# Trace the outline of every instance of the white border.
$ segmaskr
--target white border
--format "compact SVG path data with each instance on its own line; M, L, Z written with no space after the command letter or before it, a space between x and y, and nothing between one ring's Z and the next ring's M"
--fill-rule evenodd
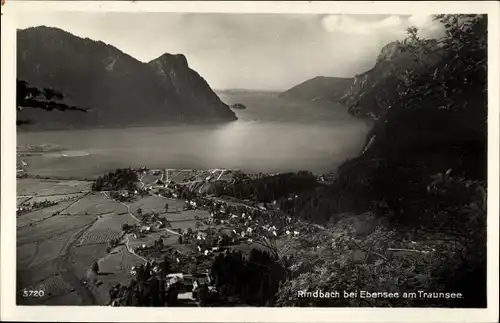
M130 321L153 322L167 321L176 322L216 321L221 322L307 322L463 322L496 322L498 318L498 284L499 172L499 41L499 3L495 1L424 2L400 1L355 2L339 1L322 2L286 1L279 2L241 1L168 1L163 2L149 1L132 2L124 1L8 1L2 8L1 31L1 187L1 265L0 288L1 320L40 321L110 321L123 322ZM470 13L485 13L489 15L488 35L489 73L488 167L488 303L489 307L484 310L430 309L304 308L130 308L59 306L55 307L24 307L15 305L15 266L16 262L15 169L16 160L15 93L16 58L15 45L15 12L36 11L42 14L49 11L134 12L208 12L243 13L294 13L401 14Z

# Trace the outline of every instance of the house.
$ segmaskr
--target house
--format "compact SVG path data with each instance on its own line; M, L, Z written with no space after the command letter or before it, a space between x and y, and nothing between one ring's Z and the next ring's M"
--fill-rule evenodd
M184 279L184 274L182 273L170 273L166 275L165 278L168 279L176 278L179 281Z
M198 231L197 234L197 239L200 240L206 240L206 239L208 235L208 233L203 231Z

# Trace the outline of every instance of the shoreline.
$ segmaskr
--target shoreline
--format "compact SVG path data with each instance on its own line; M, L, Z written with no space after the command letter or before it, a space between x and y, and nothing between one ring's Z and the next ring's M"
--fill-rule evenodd
M236 116L236 119L219 119L199 121L194 121L180 122L176 121L156 123L142 124L127 124L121 125L117 124L103 125L92 125L70 126L66 126L58 124L53 126L42 126L38 127L34 125L32 126L16 126L16 133L32 133L50 131L58 131L81 130L102 130L113 129L153 127L188 126L206 126L221 125L231 123L240 120Z
M247 175L251 177L270 177L280 175L280 174L295 173L299 172L301 170L294 171L272 172L249 172L239 169L214 168L202 169L179 169L168 169L169 171L178 172L206 172L216 170L223 170L226 172L236 172L241 173ZM83 176L67 176L49 175L45 176L27 172L23 174L18 176L15 180L24 179L29 179L52 180L83 181L94 182L97 177L101 176L107 172L102 173L98 175L93 175L89 177ZM336 177L336 171L325 173L307 171L316 176L319 182L329 182L329 180L321 181L318 179L321 177L329 177L327 178ZM167 168L158 169L156 168L151 169L152 170L162 171ZM132 170L138 170L132 167L131 167Z
M26 173L22 175L17 177L16 180L25 179L35 179L53 181L74 181L91 182L95 182L96 178L106 173L98 175L94 175L95 178L91 177L79 176L66 176L46 175L48 176ZM262 172L247 172L237 169L222 169L225 171L238 172L242 173L246 175L255 176L269 177L278 175L282 174L293 173L298 173L293 171L287 172L268 173ZM204 172L213 170L215 169L210 168L206 169L169 169L169 171L180 172L186 172L190 171L199 172ZM317 177L326 176L331 177L335 177L336 172L324 173L320 173L310 172ZM329 182L328 180L323 182Z

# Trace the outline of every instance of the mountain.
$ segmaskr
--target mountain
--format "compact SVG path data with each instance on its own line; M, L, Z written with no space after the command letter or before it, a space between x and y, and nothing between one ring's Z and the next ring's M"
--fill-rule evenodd
M32 86L53 88L62 92L68 104L90 109L88 113L72 112L47 111L27 108L18 113L18 119L34 119L37 126L48 127L115 126L157 124L172 122L200 122L231 121L236 119L235 115L227 105L223 103L199 74L190 68L184 55L165 54L147 63L141 62L112 46L99 41L80 38L60 29L42 26L17 31L17 68L18 78L27 82Z
M302 83L280 94L281 97L287 98L291 98L310 101L318 101L337 102L344 94L348 87L352 84L353 80L352 78L343 78L319 76Z
M406 50L408 45L398 41L392 42L383 47L377 58L373 68L363 73L356 75L351 85L347 89L340 101L349 106L349 110L353 115L378 119L385 109L391 105L390 98L393 97L396 90L399 78L408 70L415 74L425 71L426 67L435 63L439 58L436 52L438 51L438 42L433 39L429 40L424 40L422 44L413 52Z
M397 266L397 271L386 277L394 277L407 270L419 276L418 280L407 279L404 287L388 287L393 290L450 290L459 289L473 296L463 299L452 305L448 302L442 306L472 308L486 307L487 273L486 240L487 230L488 112L487 78L488 72L487 15L436 15L447 33L438 42L412 38L416 44L392 43L385 47L371 70L359 75L345 98L352 114L374 119L373 127L367 136L366 145L360 155L345 162L336 170L333 184L298 196L287 208L295 216L310 221L328 224L329 232L342 232L346 222L354 223L354 228L343 236L370 242L393 235L380 250L390 250L385 246L410 241L413 246L432 246L432 252L419 260L412 261L409 267L396 265L394 254L385 253L387 268L381 260L369 260L369 254L353 266L364 267L357 281L363 281L375 271L388 273ZM331 289L339 281L338 269L350 261L338 263L339 255L327 266L324 257L319 257L321 264L309 263L295 267L301 270L279 292L282 300L292 300L297 291L312 285L321 289L323 283ZM387 288L387 278L381 276L378 282L370 280L370 288ZM445 240L462 247L454 247L438 252ZM279 306L302 306L299 302L292 303L279 301ZM327 237L318 237L307 241L330 241ZM346 279L353 281L352 272L346 270ZM323 302L305 306L330 306ZM425 271L414 271L416 267L425 268ZM359 251L365 249L354 242ZM437 262L429 261L430 257L436 257ZM358 219L348 219L355 213ZM339 287L346 288L343 280Z
M280 92L276 92L265 90L245 89L215 89L217 90L213 90L218 94L237 95L261 95L276 96L280 94Z

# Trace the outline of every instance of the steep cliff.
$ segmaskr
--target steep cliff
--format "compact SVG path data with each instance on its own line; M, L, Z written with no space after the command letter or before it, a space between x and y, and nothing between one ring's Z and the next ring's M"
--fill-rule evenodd
M408 51L408 45L398 41L390 43L383 47L377 58L373 68L363 73L356 75L352 84L349 86L340 101L348 105L350 112L354 115L362 117L368 117L377 120L387 109L393 103L391 99L396 96L398 89L398 80L405 75L406 71L417 74L425 70L428 66L433 64L438 60L439 56L436 52L439 43L435 40L427 40L420 46L416 47L415 51Z
M228 106L222 103L203 78L189 67L186 58L182 55L165 54L149 63L143 63L113 47L102 42L78 37L59 29L41 26L18 31L17 58L18 78L34 86L54 88L62 92L68 104L90 109L87 113L70 113L54 111L50 113L36 109L24 109L18 113L18 118L35 120L37 127L63 127L140 125L157 124L172 122L230 121L237 119Z

